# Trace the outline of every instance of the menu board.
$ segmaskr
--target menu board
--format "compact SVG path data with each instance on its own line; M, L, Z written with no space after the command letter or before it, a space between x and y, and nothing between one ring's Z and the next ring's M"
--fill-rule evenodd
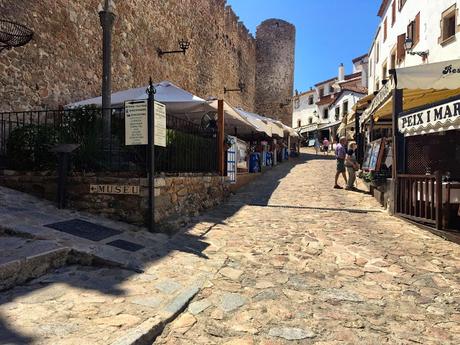
M382 158L383 153L382 149L385 146L381 144L384 143L384 139L379 139L373 142L372 142L366 147L363 164L362 166L363 170L377 171L380 169L380 165Z

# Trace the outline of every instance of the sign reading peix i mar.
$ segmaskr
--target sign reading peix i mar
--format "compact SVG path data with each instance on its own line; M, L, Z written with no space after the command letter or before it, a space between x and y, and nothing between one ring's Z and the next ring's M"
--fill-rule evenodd
M148 135L147 128L148 124L147 113L147 100L141 100L139 101L129 101L125 102L125 145L148 145ZM155 101L154 118L155 125L154 132L154 145L166 147L166 108L164 104Z
M457 100L429 108L420 111L414 112L401 116L398 120L398 125L400 132L404 133L415 129L428 127L429 126L435 128L438 124L440 125L446 122L460 121L460 100Z

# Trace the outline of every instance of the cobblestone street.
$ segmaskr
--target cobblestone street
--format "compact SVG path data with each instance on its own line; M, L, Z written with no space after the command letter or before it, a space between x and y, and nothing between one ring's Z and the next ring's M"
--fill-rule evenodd
M236 345L315 344L460 344L460 250L459 246L387 214L372 197L363 193L332 189L335 161L330 157L303 154L297 164L286 163L271 171L232 198L228 203L200 217L198 223L189 231L211 245L204 252L210 264L215 260L225 258L225 263L194 299L185 311L156 339L155 344L232 344Z

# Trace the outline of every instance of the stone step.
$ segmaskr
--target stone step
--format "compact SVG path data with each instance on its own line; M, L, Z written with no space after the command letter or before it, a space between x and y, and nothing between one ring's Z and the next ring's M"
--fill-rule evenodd
M6 290L35 278L39 277L47 273L53 269L66 265L70 252L70 248L59 246L55 242L46 240L32 240L18 237L6 236L0 236L0 291Z

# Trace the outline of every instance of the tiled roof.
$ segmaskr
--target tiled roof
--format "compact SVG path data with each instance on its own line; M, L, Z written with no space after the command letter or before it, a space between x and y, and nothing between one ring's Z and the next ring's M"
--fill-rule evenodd
M369 55L367 53L363 55L355 58L351 61L354 63L355 63L363 59Z
M336 77L332 78L318 83L314 85L316 86L316 87L321 85L324 84L329 83L336 80L338 78Z
M385 10L387 7L390 1L391 0L383 0L380 7L378 12L378 16L381 17L384 15L385 11Z
M345 80L348 80L356 78L361 76L361 72L355 72L357 73L350 74L345 76Z
M320 99L317 103L316 101L316 105L320 106L329 104L334 102L337 94L331 94L333 95L328 95L320 98Z

